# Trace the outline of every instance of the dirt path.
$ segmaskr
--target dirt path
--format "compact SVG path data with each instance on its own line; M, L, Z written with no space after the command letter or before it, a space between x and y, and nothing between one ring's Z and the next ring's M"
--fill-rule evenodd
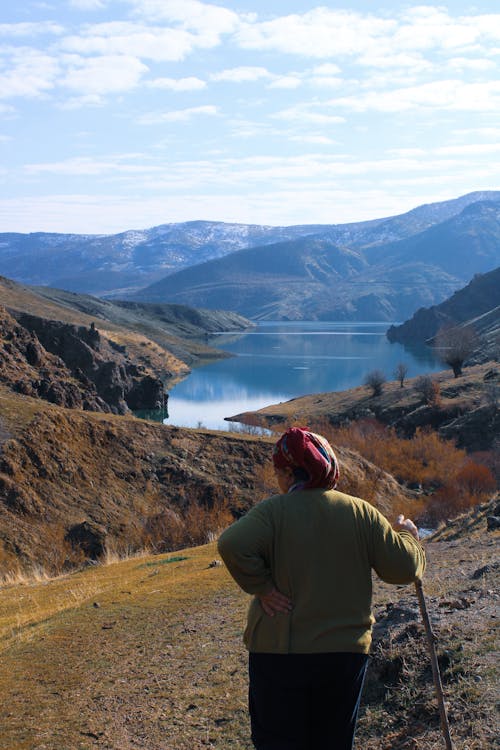
M209 567L216 554L212 546L185 551L186 559L167 563L169 557L130 561L92 572L95 592L74 607L22 628L6 641L1 655L0 684L4 700L0 710L0 750L200 750L208 747L223 750L250 750L246 700L246 655L241 644L241 631L248 599L238 592L222 566ZM493 713L495 685L495 629L498 612L498 532L486 532L485 522L467 536L427 544L429 566L425 586L438 644L456 750L493 750L499 732ZM430 750L442 748L429 663L412 587L397 588L377 584L375 606L378 621L372 662L359 724L358 745L366 750Z

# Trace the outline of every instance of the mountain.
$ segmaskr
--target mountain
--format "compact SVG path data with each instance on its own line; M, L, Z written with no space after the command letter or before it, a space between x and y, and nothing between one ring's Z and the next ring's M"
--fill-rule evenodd
M196 221L184 223L163 225L140 231L133 230L114 235L83 235L40 233L24 234L8 233L0 234L0 273L26 284L50 286L73 291L100 294L116 295L126 289L136 289L179 269L230 253L242 248L290 239L317 232L320 226L275 227L254 225L228 224L220 222Z
M237 310L248 316L272 319L296 317L296 311L310 311L310 318L321 317L322 310L328 318L334 295L324 292L326 284L334 288L335 280L356 279L367 265L361 255L355 251L338 248L331 240L312 237L270 246L243 250L221 259L207 262L179 272L147 288L134 296L141 300L156 301L168 299L179 302L189 299L197 299L203 307L211 308L220 303L228 309Z
M429 308L420 308L411 319L398 326L391 326L387 333L389 340L407 344L431 340L440 329L459 325L472 327L480 338L478 349L473 358L473 362L482 362L499 357L500 351L500 266L494 270L483 274L476 274L467 286L454 293L451 297L440 304Z
M341 247L347 247L354 250L398 241L409 237L458 214L468 205L488 199L500 200L500 191L473 192L452 200L420 206L399 216L339 225L301 225L286 227L235 224L204 221L166 224L143 230L133 230L113 235L34 233L30 234L10 233L0 234L0 273L25 284L48 286L104 296L120 297L146 286L184 268L222 257L242 249L296 240L307 236L318 235Z
M500 263L500 201L481 200L465 206L460 213L404 239L377 244L373 233L382 232L380 223L371 229L371 240L366 229L349 247L339 244L332 231L264 247L246 249L173 274L135 294L135 298L145 301L165 301L233 309L250 318L271 319L310 319L399 320L409 317L417 307L440 302L466 283L474 273L485 273Z

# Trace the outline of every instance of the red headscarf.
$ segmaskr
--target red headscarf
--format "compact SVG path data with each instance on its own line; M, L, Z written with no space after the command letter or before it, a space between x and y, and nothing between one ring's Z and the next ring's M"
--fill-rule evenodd
M293 468L301 468L307 472L309 479L300 484L300 489L324 488L331 489L336 486L339 476L339 466L334 452L328 441L323 437L301 427L291 427L283 434L274 447L273 456L273 463L276 468L281 469L288 467Z

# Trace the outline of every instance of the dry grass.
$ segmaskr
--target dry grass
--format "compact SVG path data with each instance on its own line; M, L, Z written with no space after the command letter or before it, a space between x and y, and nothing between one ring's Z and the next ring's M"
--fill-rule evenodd
M246 657L240 639L248 598L236 589L223 566L209 566L217 554L213 544L173 554L130 559L49 581L0 590L2 661L0 689L6 698L0 711L0 750L203 750L251 750L246 704ZM460 540L428 543L429 568L425 586L429 609L436 633L456 750L493 750L497 729L491 707L494 683L492 615L495 609L493 572L475 581L471 574L491 560L499 536L485 533L485 524ZM359 728L358 745L366 750L432 750L442 747L428 659L417 613L401 626L390 624L377 637ZM387 612L399 607L413 609L416 601L411 587L397 588L381 584L376 586L375 610L382 627Z
M0 413L4 430L8 432L10 436L14 437L22 433L23 429L27 426L38 413L50 407L46 403L39 400L13 393L7 388L0 383Z

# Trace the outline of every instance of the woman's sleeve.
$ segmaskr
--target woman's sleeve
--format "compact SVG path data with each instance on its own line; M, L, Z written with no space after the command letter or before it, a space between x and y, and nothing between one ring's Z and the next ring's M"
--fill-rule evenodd
M253 595L267 594L274 586L271 575L270 564L274 533L274 527L271 503L271 497L251 509L248 513L225 530L221 535L218 541L218 550L231 575L239 586L246 592Z
M420 543L407 531L395 531L385 517L375 510L372 518L371 539L371 564L379 577L386 582L396 584L404 584L411 583L423 576L426 564L424 551Z

